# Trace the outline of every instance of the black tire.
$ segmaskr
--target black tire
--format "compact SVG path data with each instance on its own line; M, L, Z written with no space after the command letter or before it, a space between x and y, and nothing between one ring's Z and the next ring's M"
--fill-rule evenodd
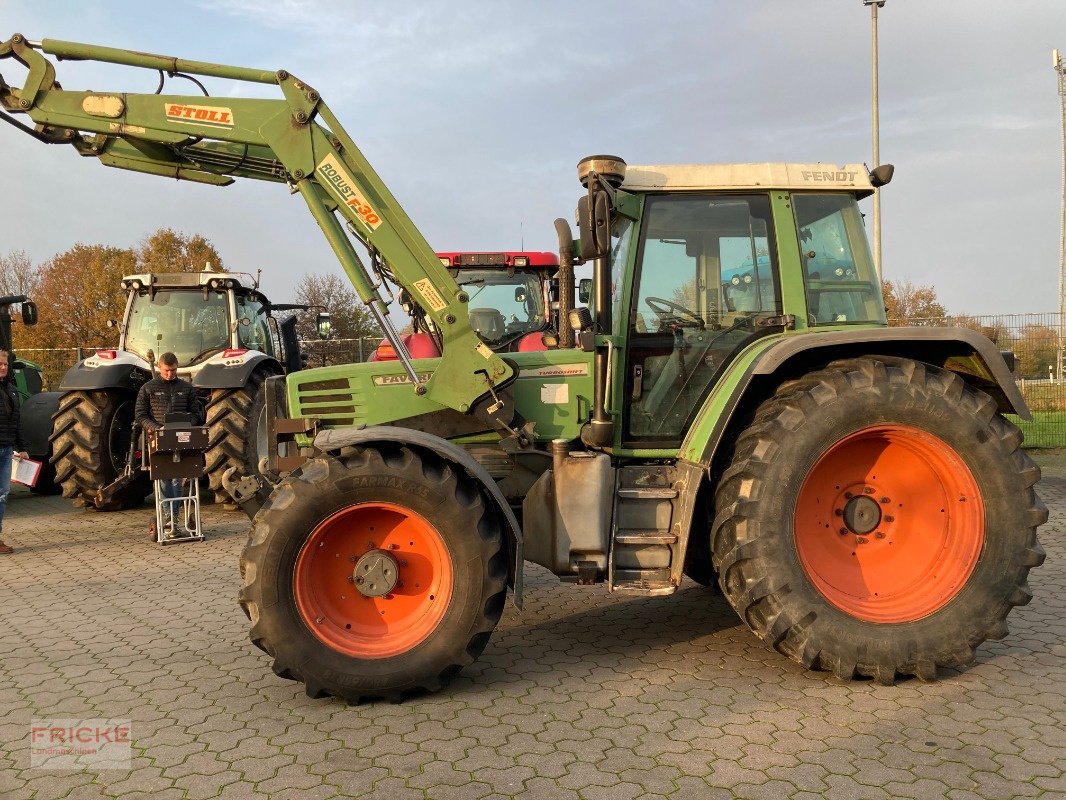
M1033 490L1040 470L1021 449L1022 433L996 412L996 402L969 386L956 374L904 359L862 358L835 362L821 371L784 385L760 407L750 426L736 440L731 464L718 484L711 550L724 593L746 624L772 647L808 668L832 670L842 680L858 674L889 685L898 674L934 680L940 667L957 667L971 663L976 646L1007 635L1006 619L1013 606L1025 605L1031 598L1026 575L1045 560L1035 528L1047 520L1048 512ZM850 441L861 441L869 432L897 428L927 443L932 454L952 452L956 469L945 474L969 481L979 496L963 511L965 497L934 500L936 506L958 502L942 517L930 513L909 522L895 504L883 506L902 518L876 517L880 527L901 524L886 539L881 530L860 535L831 521L839 500L829 495L842 488L831 480L822 496L815 492L820 514L824 515L824 537L853 536L857 546L881 547L897 536L896 551L879 551L894 560L903 551L910 553L907 534L969 515L976 544L965 564L936 567L942 573L960 568L958 580L927 610L915 603L913 617L887 615L883 622L850 613L846 604L831 602L801 558L805 537L822 536L823 517L814 514L797 517L797 503L810 499L808 477ZM860 499L861 493L843 495L872 508L880 491L870 486L870 497ZM841 576L847 569L862 575L864 568L859 560L842 559ZM925 589L918 583L902 586L904 608L910 591L915 597ZM871 462L886 481L893 477L891 467ZM924 499L927 487L917 486L913 496Z
M95 506L94 502L98 491L112 483L123 469L128 455L133 427L135 394L121 390L69 391L62 396L54 418L53 430L50 439L53 454L51 462L55 467L55 479L62 487L62 495L72 499L75 506L110 511L134 508L142 505L151 488L147 473L140 473L137 480L102 507Z
M506 588L507 564L498 512L469 479L438 457L398 446L360 448L342 459L326 457L310 460L284 480L257 515L241 558L241 605L251 621L250 639L274 658L273 671L279 676L304 683L308 695L315 698L333 695L351 702L375 698L398 700L409 694L440 689L483 651L502 613ZM452 581L446 605L433 611L442 615L420 635L425 637L397 652L361 658L362 642L345 652L344 618L324 620L332 635L342 637L337 647L313 631L298 602L297 590L315 578L314 589L324 594L347 593L349 603L368 603L345 577L317 580L318 574L308 567L317 551L309 542L326 542L321 533L332 521L369 506L385 503L421 517L443 544L444 562ZM347 546L330 539L326 552Z
M260 476L258 465L260 457L265 456L264 427L265 394L262 390L264 381L273 373L263 370L255 370L244 386L233 389L213 389L207 408L207 424L209 431L209 444L205 454L206 472L210 490L214 492L216 501L232 505L232 500L224 490L222 481L225 471L235 466L240 476Z
M36 484L30 488L31 493L42 495L54 495L61 492L61 487L56 480L56 469L54 464L49 461L43 462Z

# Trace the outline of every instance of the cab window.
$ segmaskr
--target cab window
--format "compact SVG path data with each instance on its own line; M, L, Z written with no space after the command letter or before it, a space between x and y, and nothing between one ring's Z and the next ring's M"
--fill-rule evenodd
M625 418L626 437L634 444L677 444L723 367L752 340L770 330L763 321L781 314L780 286L769 199L766 195L674 195L650 196L645 205L645 223L639 240L637 282L628 316L628 337Z
M836 325L854 323L885 323L884 304L856 200L851 194L795 194L793 200L799 234L809 321L810 325Z
M237 295L236 300L238 327L238 339L242 347L273 355L273 344L265 309L262 303L254 296L246 295Z

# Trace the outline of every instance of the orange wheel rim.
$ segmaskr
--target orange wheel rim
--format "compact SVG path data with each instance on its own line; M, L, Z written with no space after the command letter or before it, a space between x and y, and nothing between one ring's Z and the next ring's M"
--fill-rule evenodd
M911 426L892 425L868 428L843 438L825 452L807 477L799 494L794 521L795 540L802 567L820 593L835 606L855 618L880 623L901 623L921 619L947 605L965 585L980 558L984 539L984 512L981 496L972 473L955 451L937 437Z
M439 531L425 519L407 508L387 503L369 503L350 506L333 514L313 530L297 557L294 572L294 594L299 613L314 635L333 649L356 658L385 658L407 652L425 640L441 621L449 605L454 583L454 571L448 551Z

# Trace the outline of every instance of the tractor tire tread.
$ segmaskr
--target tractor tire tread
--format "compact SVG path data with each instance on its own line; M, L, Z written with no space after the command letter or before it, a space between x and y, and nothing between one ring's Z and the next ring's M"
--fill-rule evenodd
M482 653L503 612L508 571L500 520L480 490L452 466L405 447L362 447L342 461L331 457L309 461L285 479L260 510L239 559L243 581L238 602L251 621L250 638L254 645L274 658L272 669L277 676L304 683L309 698L335 696L353 704L379 699L397 703L412 695L438 691ZM336 485L358 470L377 475L418 477L451 498L476 532L484 568L484 592L477 616L467 628L467 640L453 647L449 663L420 674L408 674L398 682L361 689L337 680L333 671L321 668L313 654L292 645L296 633L289 622L279 620L279 607L292 604L291 596L280 596L277 585L268 585L267 559L278 538L287 536L291 531L274 524L278 510L290 510L317 485ZM299 633L310 636L306 628Z
M717 486L711 538L712 559L723 593L746 624L767 644L805 666L827 670L843 681L860 674L882 684L892 684L899 675L914 675L923 681L935 680L938 670L972 663L975 647L985 640L1007 635L1006 617L1012 606L1027 604L1032 596L1026 580L1030 568L1041 565L1045 555L1037 540L1036 527L1047 520L1047 510L1033 491L1041 471L1020 448L1022 437L1016 426L997 414L994 400L974 389L955 374L906 359L867 357L839 360L814 373L786 383L756 411L749 426L736 439ZM844 394L887 397L891 391L938 396L959 409L960 416L984 423L975 440L1008 471L1014 496L1003 502L1013 508L1017 498L1025 507L1013 513L1023 528L1012 543L1011 563L1002 567L989 594L1000 598L985 608L975 609L966 629L923 640L905 639L904 626L886 626L885 643L879 647L853 641L824 618L827 608L804 601L803 589L769 569L766 555L775 545L771 538L780 535L774 520L759 511L780 487L775 485L774 465L789 457L789 442L796 432L830 403L839 403Z

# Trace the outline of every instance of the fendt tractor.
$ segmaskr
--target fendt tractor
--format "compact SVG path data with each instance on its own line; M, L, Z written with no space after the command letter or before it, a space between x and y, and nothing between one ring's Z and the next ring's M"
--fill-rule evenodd
M69 369L60 384L61 395L51 435L52 459L64 496L72 498L76 506L110 510L139 506L152 488L147 471L135 469L134 408L138 389L153 376L156 358L169 351L176 354L181 365L179 376L190 381L205 398L210 442L205 458L210 489L222 494L222 476L231 466L250 476L258 474L259 453L266 452L262 387L266 378L301 368L295 317L289 316L280 321L272 314L305 306L273 305L258 289L258 279L242 273L209 270L202 272L148 273L125 276L121 281L127 297L117 348L100 350Z
M474 331L489 348L497 352L521 352L573 346L573 329L569 326L568 312L573 307L574 285L573 270L560 269L559 258L553 253L533 251L465 252L437 252L437 258L446 266L459 287L470 296L469 317ZM400 336L411 357L435 357L441 354L442 338L422 309L401 292L401 306L412 318L412 332ZM387 339L383 339L369 360L396 360L398 356Z
M11 308L20 304L22 325L37 325L38 311L34 302L24 295L0 296L0 349L7 351L10 363L9 376L20 401L20 426L27 453L32 459L42 462L43 466L31 491L40 494L53 494L56 489L54 468L49 464L50 451L49 436L51 429L51 418L59 399L59 392L43 392L43 380L41 367L36 363L19 358L13 348Z
M627 166L618 157L589 157L579 163L578 243L565 221L557 221L561 264L592 261L593 303L569 312L580 346L496 354L471 328L471 292L460 288L316 91L287 72L247 69L52 40L34 44L17 35L0 48L29 68L21 89L0 83L5 116L29 115L28 132L114 166L213 184L244 177L284 182L301 196L398 355L398 360L329 366L266 379L270 470L226 483L254 521L243 553L241 603L251 619L251 640L270 655L277 675L303 682L309 695L391 699L440 687L482 653L501 615L508 587L520 608L524 561L541 564L564 580L640 595L673 594L685 576L717 585L745 623L764 642L803 665L890 684L901 674L932 681L939 668L967 664L982 641L1007 635L1007 614L1030 600L1027 573L1045 559L1035 533L1048 514L1033 490L1040 472L1021 449L1022 435L1002 414L1029 414L994 345L973 331L943 328L889 328L857 203L889 181L891 166L808 164ZM280 99L75 91L58 87L49 55L278 86ZM410 358L378 293L387 281L408 294L442 335L440 357Z

